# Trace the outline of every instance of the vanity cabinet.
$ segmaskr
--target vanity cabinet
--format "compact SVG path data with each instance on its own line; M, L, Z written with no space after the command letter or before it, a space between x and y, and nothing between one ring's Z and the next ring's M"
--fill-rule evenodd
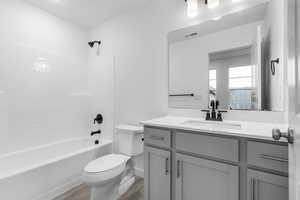
M176 200L239 200L239 171L238 167L208 160L185 155L181 154L176 154L177 171L176 176Z
M288 178L282 176L276 175L269 173L262 172L254 170L248 170L247 173L247 180L248 184L247 195L247 200L287 200L288 198Z
M278 171L284 173L288 173L288 149L286 146L282 146L273 144L271 144L260 142L249 141L247 145L247 161L249 165L256 166L267 169L268 170L273 170Z
M225 135L214 133L204 133L195 131L171 129L145 126L145 135L145 200L254 200L284 200L288 199L288 147L287 143L251 138Z
M171 155L169 151L157 149L158 148L145 147L145 200L171 200Z
M214 158L225 160L229 161L238 162L239 158L239 142L237 139L217 137L208 136L208 135L190 133L188 132L176 131L176 150L195 154L207 156Z
M144 135L146 145L152 145L163 148L170 148L171 146L171 131L169 130L161 129L147 128L146 130L147 134Z

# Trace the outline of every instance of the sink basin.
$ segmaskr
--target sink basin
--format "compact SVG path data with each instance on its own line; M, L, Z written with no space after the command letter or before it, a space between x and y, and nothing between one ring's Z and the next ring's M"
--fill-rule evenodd
M194 120L190 120L182 123L184 125L190 126L194 126L206 128L220 128L229 129L240 130L242 128L241 125L242 124L234 123L222 122L206 121Z

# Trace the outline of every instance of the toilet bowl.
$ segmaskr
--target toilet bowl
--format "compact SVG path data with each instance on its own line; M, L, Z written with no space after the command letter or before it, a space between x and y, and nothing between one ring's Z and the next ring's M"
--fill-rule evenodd
M88 164L84 169L83 177L83 181L91 188L91 200L116 200L118 197L118 190L121 180L121 178L126 167L126 164L130 157L124 155L114 154L110 154L105 156L104 156L97 159Z
M121 154L112 154L106 155L95 160L91 162L84 168L83 177L83 182L89 186L91 190L91 196L90 200L117 200L120 195L119 191L121 182L134 182L132 181L128 181L134 177L132 160L131 158L143 152L143 143L141 139L143 131L141 127L132 126L128 125L117 126L117 133L120 134L122 141L122 145L120 145L119 150ZM124 188L130 188L128 187L121 187Z

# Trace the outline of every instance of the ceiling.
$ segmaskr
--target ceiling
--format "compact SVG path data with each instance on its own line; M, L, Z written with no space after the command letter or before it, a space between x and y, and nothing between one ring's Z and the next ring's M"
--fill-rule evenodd
M232 0L221 0L221 5L216 9L207 9L205 5L201 5L199 9L200 15L195 19L189 19L186 15L186 3L182 0L22 0L32 5L40 8L54 15L81 26L85 28L92 28L102 23L107 20L123 13L142 8L143 7L148 6L157 8L164 13L164 17L170 14L170 19L179 22L183 20L183 24L187 24L198 21L196 24L202 23L204 19L210 16L219 16L221 13L236 12L236 10L241 10L247 7L252 7L252 6L270 0L243 0L239 3L232 3ZM204 2L204 0L199 0L199 2Z
M123 12L130 11L128 10L136 9L140 6L142 6L149 0L24 0L24 1L40 8L46 11L59 17L72 22L81 26L85 28L91 28L103 22L108 19L116 16Z

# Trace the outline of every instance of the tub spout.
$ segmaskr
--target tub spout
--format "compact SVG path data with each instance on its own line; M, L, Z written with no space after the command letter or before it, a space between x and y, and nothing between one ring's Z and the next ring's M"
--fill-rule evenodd
M91 136L98 134L100 135L101 134L101 130L99 130L97 131L91 132Z

